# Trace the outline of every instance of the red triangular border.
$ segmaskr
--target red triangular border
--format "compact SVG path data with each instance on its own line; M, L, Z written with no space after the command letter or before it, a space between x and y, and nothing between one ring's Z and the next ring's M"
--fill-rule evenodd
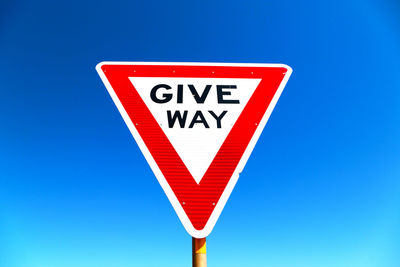
M139 63L103 63L98 67L98 71L103 73L108 83L111 87L154 161L168 184L195 231L188 231L194 236L199 237L199 233L203 232L220 199L226 188L245 152L273 99L281 85L285 77L292 70L284 65L260 66L241 66L189 65L159 65L155 63L151 65L143 65ZM193 78L258 78L262 80L237 120L204 176L199 184L197 184L136 90L141 88L134 88L128 77L170 77ZM192 228L186 226L184 221L185 229ZM177 209L178 216L182 217Z

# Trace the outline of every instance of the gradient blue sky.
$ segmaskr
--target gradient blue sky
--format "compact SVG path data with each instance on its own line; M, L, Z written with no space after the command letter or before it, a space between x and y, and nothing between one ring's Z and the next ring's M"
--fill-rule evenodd
M208 241L208 266L339 267L398 267L400 262L400 6L395 0L284 1L19 1L4 0L0 6L0 124L0 267L72 267L191 266L191 241L133 139L95 70L95 65L101 61L161 61L286 63L295 70Z

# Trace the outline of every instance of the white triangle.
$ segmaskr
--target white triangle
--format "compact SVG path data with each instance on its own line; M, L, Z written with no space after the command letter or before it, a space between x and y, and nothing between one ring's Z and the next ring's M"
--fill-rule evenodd
M159 124L187 168L197 183L199 183L216 155L233 126L260 82L262 79L248 79L243 78L239 79L225 78L180 78L158 77L129 77L130 80L149 109L153 116ZM167 111L170 111L171 117L178 110L183 117L184 111L187 111L187 116L184 128L182 129L177 119L172 127L169 126ZM208 84L212 86L204 102L200 104L197 103L188 86L189 84L194 86L200 97ZM167 103L157 103L151 99L151 92L154 87L161 84L166 85L172 88L168 89L161 87L155 94L158 99L171 98ZM206 128L204 123L195 123L191 129L189 127L197 111L201 111L209 127L210 128ZM217 88L216 85L233 85L237 88L224 88L220 90L224 92L222 98L224 103L218 100ZM182 103L178 103L177 90L178 84L183 85ZM216 116L220 116L224 111L228 112L220 119L221 124L221 128L217 128L217 121L209 111L212 111ZM239 103L225 103L230 100L239 100Z

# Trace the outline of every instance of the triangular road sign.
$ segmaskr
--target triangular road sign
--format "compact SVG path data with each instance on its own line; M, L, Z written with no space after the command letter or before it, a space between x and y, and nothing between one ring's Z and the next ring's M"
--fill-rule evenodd
M188 233L196 238L206 237L212 230L243 169L245 164L259 137L292 71L290 67L280 64L180 63L109 62L108 62L101 62L96 68L118 109Z

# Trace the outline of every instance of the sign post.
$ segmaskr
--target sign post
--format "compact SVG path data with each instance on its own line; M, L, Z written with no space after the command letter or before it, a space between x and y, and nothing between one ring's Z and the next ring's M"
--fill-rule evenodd
M206 266L206 252L205 239L211 232L229 197L254 147L292 72L290 66L279 64L189 63L117 62L101 62L96 68L114 102L186 230L193 238L193 266L200 267Z
M192 238L192 266L195 267L205 267L207 266L206 247L206 238L196 239L198 238Z

